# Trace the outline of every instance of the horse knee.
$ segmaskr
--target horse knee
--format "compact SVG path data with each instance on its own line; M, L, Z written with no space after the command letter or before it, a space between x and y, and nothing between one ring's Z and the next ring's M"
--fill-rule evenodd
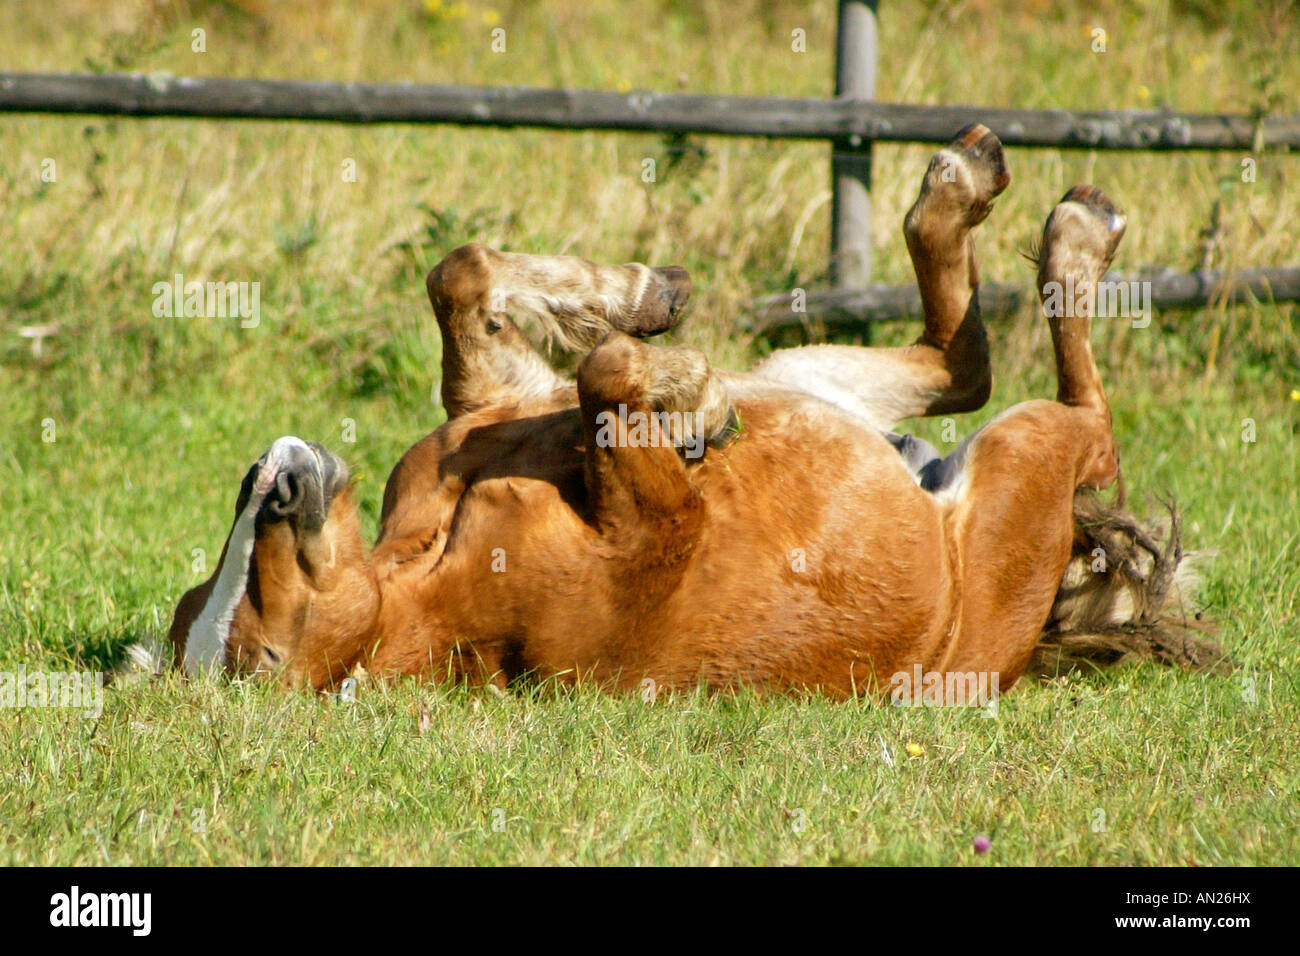
M645 364L642 353L647 347L626 333L611 330L584 358L577 371L577 381L580 400L584 405L591 402L605 404L639 398L643 393L642 374Z
M489 294L492 273L489 249L477 243L469 243L450 252L430 271L426 279L426 289L431 303L438 317L443 320L461 307L479 302Z
M949 383L942 397L931 410L929 414L970 412L982 408L991 396L993 379L987 335L977 313L969 313L957 333L944 349L942 360L949 376Z

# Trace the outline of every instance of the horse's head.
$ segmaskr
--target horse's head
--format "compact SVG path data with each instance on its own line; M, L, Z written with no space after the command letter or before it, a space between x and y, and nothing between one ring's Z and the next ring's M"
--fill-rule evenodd
M205 583L185 593L178 605L170 632L175 665L191 675L223 668L235 674L275 673L291 684L322 688L340 681L361 655L378 613L379 599L373 573L366 562L346 465L321 445L284 436L253 464L242 483L235 508L235 519L216 570Z

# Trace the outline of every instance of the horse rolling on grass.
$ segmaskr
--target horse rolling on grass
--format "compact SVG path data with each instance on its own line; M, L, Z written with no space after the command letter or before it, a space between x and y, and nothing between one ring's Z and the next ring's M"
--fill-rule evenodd
M327 690L355 671L504 685L526 675L618 688L707 686L880 695L897 673L989 673L1006 689L1028 672L1142 656L1193 667L1221 667L1224 656L1191 614L1189 565L1180 549L1176 511L1164 526L1149 525L1094 496L1120 477L1108 401L1090 349L1091 300L1064 316L1044 307L1054 345L1058 396L1014 405L944 456L894 429L902 419L975 410L988 400L992 383L986 334L980 318L973 234L1010 180L998 138L977 124L934 155L903 228L924 305L924 332L907 348L815 346L777 351L746 374L715 370L694 347L656 347L641 340L675 327L690 290L684 270L499 252L472 244L451 252L428 276L427 289L443 338L442 395L449 420L406 452L386 484L378 542L366 553L347 465L321 445L282 437L248 470L236 502L234 523L213 577L182 596L170 632L174 665L188 673L272 674L291 685ZM1093 291L1123 236L1126 219L1098 188L1076 185L1048 215L1037 260L1040 294L1053 283ZM562 376L529 344L512 316L534 316L562 347L585 354L573 381ZM1106 574L1089 567L1098 546L1110 557Z

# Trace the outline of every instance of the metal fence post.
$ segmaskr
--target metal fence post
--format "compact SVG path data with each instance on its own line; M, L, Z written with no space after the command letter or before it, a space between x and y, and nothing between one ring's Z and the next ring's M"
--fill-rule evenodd
M871 142L855 137L832 141L832 163L831 284L839 289L864 289L870 278L870 219ZM839 0L835 92L837 96L874 100L877 63L877 0Z

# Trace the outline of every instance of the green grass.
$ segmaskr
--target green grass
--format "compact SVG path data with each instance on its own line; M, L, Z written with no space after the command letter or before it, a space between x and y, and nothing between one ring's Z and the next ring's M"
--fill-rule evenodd
M1194 863L1198 865L1294 861L1294 766L1284 741L1295 738L1294 715L1284 712L1289 688L1262 689L1257 706L1243 707L1235 684L1166 673L1134 674L1108 682L1072 680L1008 695L994 720L973 711L879 708L858 703L679 696L654 703L590 692L498 698L487 693L430 690L408 683L364 691L356 704L333 704L261 687L184 687L172 682L114 697L99 722L27 711L2 726L8 767L1 842L6 860L48 863L739 863ZM971 841L982 833L993 838L991 853L977 859ZM430 716L420 732L420 703Z
M617 698L588 691L508 696L405 684L363 687L355 705L257 687L137 683L110 686L99 721L56 710L0 709L0 861L8 863L1297 863L1300 625L1300 312L1264 304L1159 315L1147 330L1107 323L1094 333L1128 483L1139 504L1167 491L1180 502L1189 547L1212 551L1205 597L1240 671L1207 678L1145 666L1016 687L997 715L754 697ZM401 451L443 419L435 400L439 339L422 290L423 271L454 245L472 238L512 249L686 264L697 279L692 318L676 339L702 345L719 364L741 368L765 347L738 334L740 307L753 296L823 281L828 216L826 146L708 139L673 167L668 142L652 136L7 116L0 120L0 391L8 405L0 431L0 669L111 668L129 643L164 634L177 597L196 583L195 548L214 565L244 470L279 434L321 439L358 472L368 532L373 535L383 481ZM826 95L834 4L702 2L428 4L202 3L165 7L19 0L0 43L7 69L165 69L176 73L529 84ZM882 6L881 99L1036 107L1300 110L1295 13L1272 24L1260 11L1195 4L1035 6L1021 12L986 3ZM1068 184L1091 179L1126 206L1131 222L1117 266L1195 266L1215 202L1221 227L1211 258L1216 267L1296 264L1300 164L1283 153L1260 156L1258 181L1242 184L1238 154L1137 155L1012 151L1013 183L977 239L985 279L1030 281L1020 253ZM958 422L961 435L1015 401L1053 393L1048 333L1031 314L990 323L997 385L989 407ZM874 267L880 281L911 281L898 229L930 149L876 148ZM155 319L150 288L179 271L187 278L261 282L262 324L242 330L237 319ZM57 325L38 361L17 327ZM508 28L509 54L494 58L485 35L496 22ZM915 336L914 324L879 329L884 344ZM1108 29L1108 53L1086 53L1095 25ZM808 54L788 52L793 27L808 31ZM642 158L658 158L659 182L640 182ZM202 25L209 52L190 53L190 29ZM914 429L941 445L941 422ZM987 857L971 850L978 834L994 840ZM45 158L55 160L57 181L40 181ZM347 158L357 162L356 184L339 176Z

